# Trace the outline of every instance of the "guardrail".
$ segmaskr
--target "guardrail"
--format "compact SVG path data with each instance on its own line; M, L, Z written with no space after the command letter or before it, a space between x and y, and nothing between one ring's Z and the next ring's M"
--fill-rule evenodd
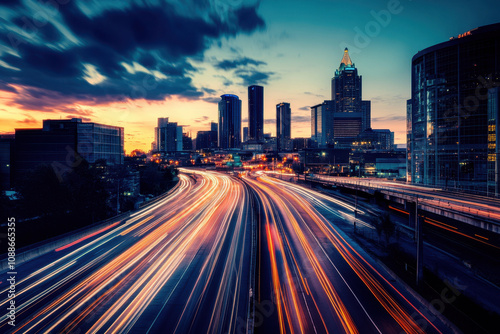
M15 261L16 266L53 251L57 249L98 231L121 220L125 220L130 216L131 212L130 211L105 220L97 222L91 225L83 227L77 230L68 232L62 235L58 236L21 248L16 252ZM0 271L8 270L8 261L7 254L2 254L0 262Z
M77 230L68 232L62 235L58 236L18 249L16 253L16 266L53 251L58 248L62 247L98 231L117 222L126 220L132 214L169 196L170 194L176 187L175 186L167 192L154 198L151 200L140 205L139 209L126 212L121 214L93 224L88 226L83 227ZM8 260L7 253L0 255L0 273L8 269Z
M500 208L496 209L484 208L478 208L477 206L482 204L472 202L469 204L462 203L458 200L452 198L444 199L435 195L421 193L417 193L419 189L413 189L401 190L396 188L396 186L384 186L377 183L373 183L368 180L355 180L335 179L318 176L313 176L306 179L315 182L323 182L329 184L333 184L348 185L352 186L356 189L361 190L365 189L384 190L396 194L402 197L418 197L420 204L424 204L438 208L445 209L451 211L458 212L492 220L500 221ZM434 192L441 191L441 189L435 188L427 188L424 190Z

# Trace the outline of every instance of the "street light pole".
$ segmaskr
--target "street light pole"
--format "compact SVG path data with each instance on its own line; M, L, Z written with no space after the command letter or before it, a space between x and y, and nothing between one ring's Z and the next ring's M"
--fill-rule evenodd
M357 211L358 199L358 190L356 186L355 206L355 210L354 212L355 216L353 230L354 228L354 232L356 235L357 229L356 225L357 219L357 215L358 209Z
M420 287L423 277L423 228L422 223L420 218L419 220L418 209L418 196L416 196L415 203L415 227L417 246L417 260L416 279L416 283L418 287Z
M120 209L119 202L120 184L119 186L120 181L118 178L117 182L118 180L117 185L117 204L116 202L117 208L117 214L118 216Z

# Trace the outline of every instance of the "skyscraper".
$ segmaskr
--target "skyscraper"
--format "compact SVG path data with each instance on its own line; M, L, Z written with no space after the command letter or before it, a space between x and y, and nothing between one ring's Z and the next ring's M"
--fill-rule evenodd
M219 133L218 137L219 143L219 148L223 149L234 148L239 148L241 143L241 101L238 96L230 94L221 95L221 100L218 105L219 113L219 124L218 129Z
M252 140L260 142L263 141L264 121L263 93L263 87L261 86L253 85L248 87L248 108L249 140Z
M487 192L495 197L500 197L500 161L499 157L500 149L500 136L499 132L500 126L500 87L490 88L488 92L488 155L487 159L488 163L487 167L488 177Z
M311 138L315 145L316 146L323 147L332 146L334 143L334 139L333 135L334 129L333 117L335 109L334 101L327 100L322 103L311 107Z
M291 114L290 103L283 102L276 105L276 109L277 143L277 152L291 150Z
M337 138L354 137L371 126L370 122L371 114L371 105L370 101L362 101L362 77L358 75L358 71L350 57L347 48L345 48L343 57L340 66L335 72L332 82L332 99L335 103L335 112L333 116L334 126L333 136Z
M182 136L182 147L183 151L189 151L193 150L193 141L189 133L183 133Z
M158 125L155 129L155 151L165 153L170 152L183 151L183 139L182 126L178 126L177 123L169 122L169 118L158 118Z
M320 147L325 147L334 145L345 146L350 146L356 139L358 135L371 126L371 101L362 101L362 77L358 75L358 71L351 59L346 47L339 67L335 72L331 82L331 88L332 100L327 100L320 104L314 105L311 109L311 139Z
M248 129L248 127L243 127L243 142L247 142L249 138Z
M358 112L361 107L362 85L362 77L358 75L357 69L351 60L347 48L345 48L342 60L340 66L335 72L332 82L331 88L332 92L331 99L336 101L337 109L338 112Z
M493 24L469 31L445 42L432 46L417 53L412 59L411 99L408 105L408 162L407 179L414 183L448 187L458 187L465 190L487 192L488 159L494 159L493 155L488 156L488 125L494 123L499 114L488 116L488 101L494 106L494 91L489 98L488 90L500 84L500 24Z

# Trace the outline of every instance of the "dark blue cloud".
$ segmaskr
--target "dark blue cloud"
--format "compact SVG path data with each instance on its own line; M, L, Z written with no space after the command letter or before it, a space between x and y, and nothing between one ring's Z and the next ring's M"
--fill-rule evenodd
M21 5L21 0L2 0L0 3L1 6L14 7L20 5Z
M52 24L45 21L43 23L38 21L34 22L25 16L17 17L12 20L12 23L21 29L25 29L30 30L31 33L35 32L44 42L49 43L53 43L59 41L62 37L61 32Z
M252 6L245 6L236 10L235 13L238 22L242 30L246 32L252 32L253 30L265 27L265 23L262 18L260 18L256 11L256 7Z
M232 60L224 60L217 62L214 66L219 69L226 70L230 70L235 69L241 67L245 67L249 65L259 66L262 65L267 65L267 63L246 57L242 57Z
M157 63L157 61L155 57L150 53L145 53L141 54L138 60L139 63L147 68L155 68Z
M72 32L88 43L93 43L105 45L122 54L129 55L139 47L148 50L155 50L160 49L166 55L172 58L179 58L194 55L205 50L206 46L206 38L213 38L221 36L221 31L216 22L209 23L200 18L184 16L176 13L172 5L165 4L160 7L140 7L135 5L123 10L111 10L103 12L100 16L89 18L82 13L75 4L62 7L62 14L65 22Z
M6 91L8 92L17 93L17 90L13 87L9 85L9 84L5 82L0 80L0 90Z
M59 5L57 19L68 31L62 34L52 23L38 24L30 39L0 26L0 44L13 48L20 57L5 52L0 59L19 71L0 66L0 76L5 82L0 84L0 90L15 91L11 85L24 86L23 94L16 102L34 107L37 98L43 98L39 92L54 91L60 98L114 101L140 98L160 100L172 94L195 99L203 97L206 92L194 86L190 75L197 71L187 59L200 59L213 42L225 37L233 37L243 33L248 34L265 27L265 23L257 12L257 5L240 7L221 13L208 2L195 1L191 6L197 6L196 10L181 14L178 8L166 2L160 6L128 4L121 8L101 8L89 17L80 8L76 0ZM84 64L90 64L107 79L93 86L83 78L88 75ZM151 71L156 71L164 74L166 79L142 72L130 73L122 64L129 64L132 68L135 61ZM31 9L25 7L14 11L20 15L11 22L21 28L26 27L25 19ZM1 5L13 7L20 4L16 1L3 1ZM74 38L70 41L68 33Z
M69 77L73 77L81 75L81 68L77 54L73 52L60 52L56 50L42 46L27 44L21 44L19 50L21 58L10 56L7 57L7 62L12 65L20 69L29 68L43 72L50 76Z
M164 64L159 67L160 72L168 76L183 76L189 73L197 72L197 69L190 64L190 63L186 61L183 61L176 64Z
M268 83L268 80L276 73L272 72L266 72L260 71L256 69L250 68L246 68L248 69L240 69L235 71L235 75L243 80L243 84L247 86L253 85L260 84L264 85Z

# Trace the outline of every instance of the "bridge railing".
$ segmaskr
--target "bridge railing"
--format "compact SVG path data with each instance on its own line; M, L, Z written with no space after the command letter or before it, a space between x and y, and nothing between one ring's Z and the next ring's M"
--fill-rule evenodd
M307 179L332 184L352 185L356 189L363 190L361 189L366 188L377 190L385 190L402 196L417 197L421 204L425 204L441 208L445 208L450 211L460 212L492 220L500 220L500 208L492 206L484 207L477 207L483 204L473 202L467 203L461 203L461 201L452 198L446 199L428 194L420 193L415 193L419 189L397 189L397 185L389 186L384 186L377 182L370 182L370 180L351 180L317 176L307 177ZM426 188L426 191L437 191L442 190L437 188Z

